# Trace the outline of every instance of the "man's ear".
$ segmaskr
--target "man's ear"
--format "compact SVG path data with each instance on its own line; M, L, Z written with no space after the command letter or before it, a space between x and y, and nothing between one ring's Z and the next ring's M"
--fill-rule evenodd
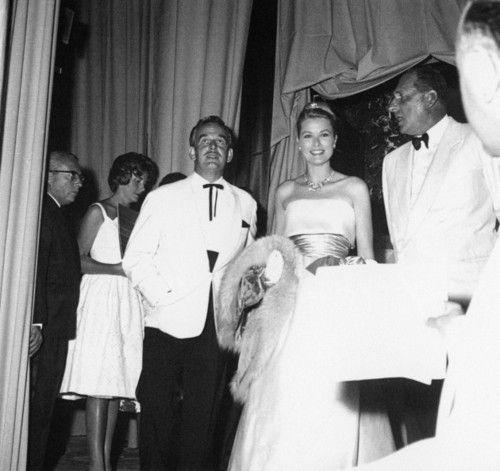
M194 147L192 146L190 146L189 151L189 156L193 161L196 160L196 152Z
M425 93L425 103L426 107L430 109L431 108L436 104L438 100L438 96L436 91L434 90L430 90Z
M500 91L500 64L498 58L492 54L492 52L486 49L477 49L465 53L462 59L462 67L463 79L467 85L467 89L472 93L477 100L484 103L491 103Z
M233 150L231 147L228 151L227 158L227 163L231 162L231 161L233 157Z

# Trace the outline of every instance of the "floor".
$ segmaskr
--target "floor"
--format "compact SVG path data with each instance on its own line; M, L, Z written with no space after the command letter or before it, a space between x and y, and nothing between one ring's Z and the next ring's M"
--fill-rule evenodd
M83 414L83 424L75 428L75 414L84 412L84 401L69 401L59 400L56 405L53 418L51 431L48 444L47 454L48 454L44 469L48 471L73 471L88 470L89 462L85 433L84 418ZM124 471L139 470L139 457L136 439L129 443L130 431L130 413L119 413L114 439L113 449L115 453L114 460L114 471ZM137 437L137 432L132 436Z
M89 463L85 436L75 436L70 438L66 447L66 451L63 456L59 457L55 466L49 468L55 471L73 471L88 470ZM124 471L139 470L139 463L138 450L130 448L123 448L120 452L115 470L118 471Z

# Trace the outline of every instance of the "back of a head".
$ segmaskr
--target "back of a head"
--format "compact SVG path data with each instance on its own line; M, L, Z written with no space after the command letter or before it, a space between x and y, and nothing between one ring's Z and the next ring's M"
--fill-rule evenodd
M161 186L172 183L182 180L186 178L186 175L180 172L171 172L164 176L160 181L158 186Z
M462 98L468 120L490 155L496 157L500 157L500 82L500 0L476 0L468 4L464 11L458 28L457 53L457 65L459 70Z
M462 21L459 27L459 36L462 38L469 36L476 36L476 40L482 38L483 43L483 47L487 47L499 54L500 54L500 0L476 0L469 3L464 10Z

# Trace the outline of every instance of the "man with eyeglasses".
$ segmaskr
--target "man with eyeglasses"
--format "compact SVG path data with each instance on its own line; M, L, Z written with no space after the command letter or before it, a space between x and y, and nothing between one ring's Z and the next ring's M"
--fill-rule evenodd
M489 159L483 149L481 143L468 124L460 124L448 115L445 98L447 86L442 74L431 64L418 66L401 76L389 105L389 110L397 120L401 133L411 136L411 140L387 155L383 164L383 193L389 232L397 263L438 265L444 269L449 297L469 301L480 272L494 245L496 220L491 193L485 179L484 168ZM393 417L401 429L403 445L434 435L441 381L434 382L431 386L401 381L401 410L392 412L399 417Z
M84 180L76 157L68 152L54 151L49 156L47 191L43 202L39 243L33 321L30 338L29 353L31 360L31 382L28 455L28 470L44 469L47 445L53 411L60 387L65 367L69 339L75 338L76 322L76 312L79 296L79 288L81 271L78 245L70 224L61 208L75 200Z

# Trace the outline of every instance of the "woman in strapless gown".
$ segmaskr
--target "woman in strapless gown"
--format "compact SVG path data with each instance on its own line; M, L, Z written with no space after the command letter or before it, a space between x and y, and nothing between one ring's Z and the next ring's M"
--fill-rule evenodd
M322 313L315 309L315 302L306 286L315 278L313 274L319 266L362 262L373 257L371 215L368 191L365 182L355 177L349 177L331 170L329 163L337 140L335 116L324 104L313 103L305 107L298 119L299 149L306 161L307 173L278 187L275 207L276 233L291 239L302 255L303 266L308 270L300 270L295 308L280 331L273 353L262 372L250 385L232 451L229 468L234 471L267 470L330 470L348 468L359 463L369 462L391 453L395 449L388 417L382 405L365 412L360 404L360 388L357 382L335 382L331 365L331 344L322 331ZM356 246L358 256L348 256Z

